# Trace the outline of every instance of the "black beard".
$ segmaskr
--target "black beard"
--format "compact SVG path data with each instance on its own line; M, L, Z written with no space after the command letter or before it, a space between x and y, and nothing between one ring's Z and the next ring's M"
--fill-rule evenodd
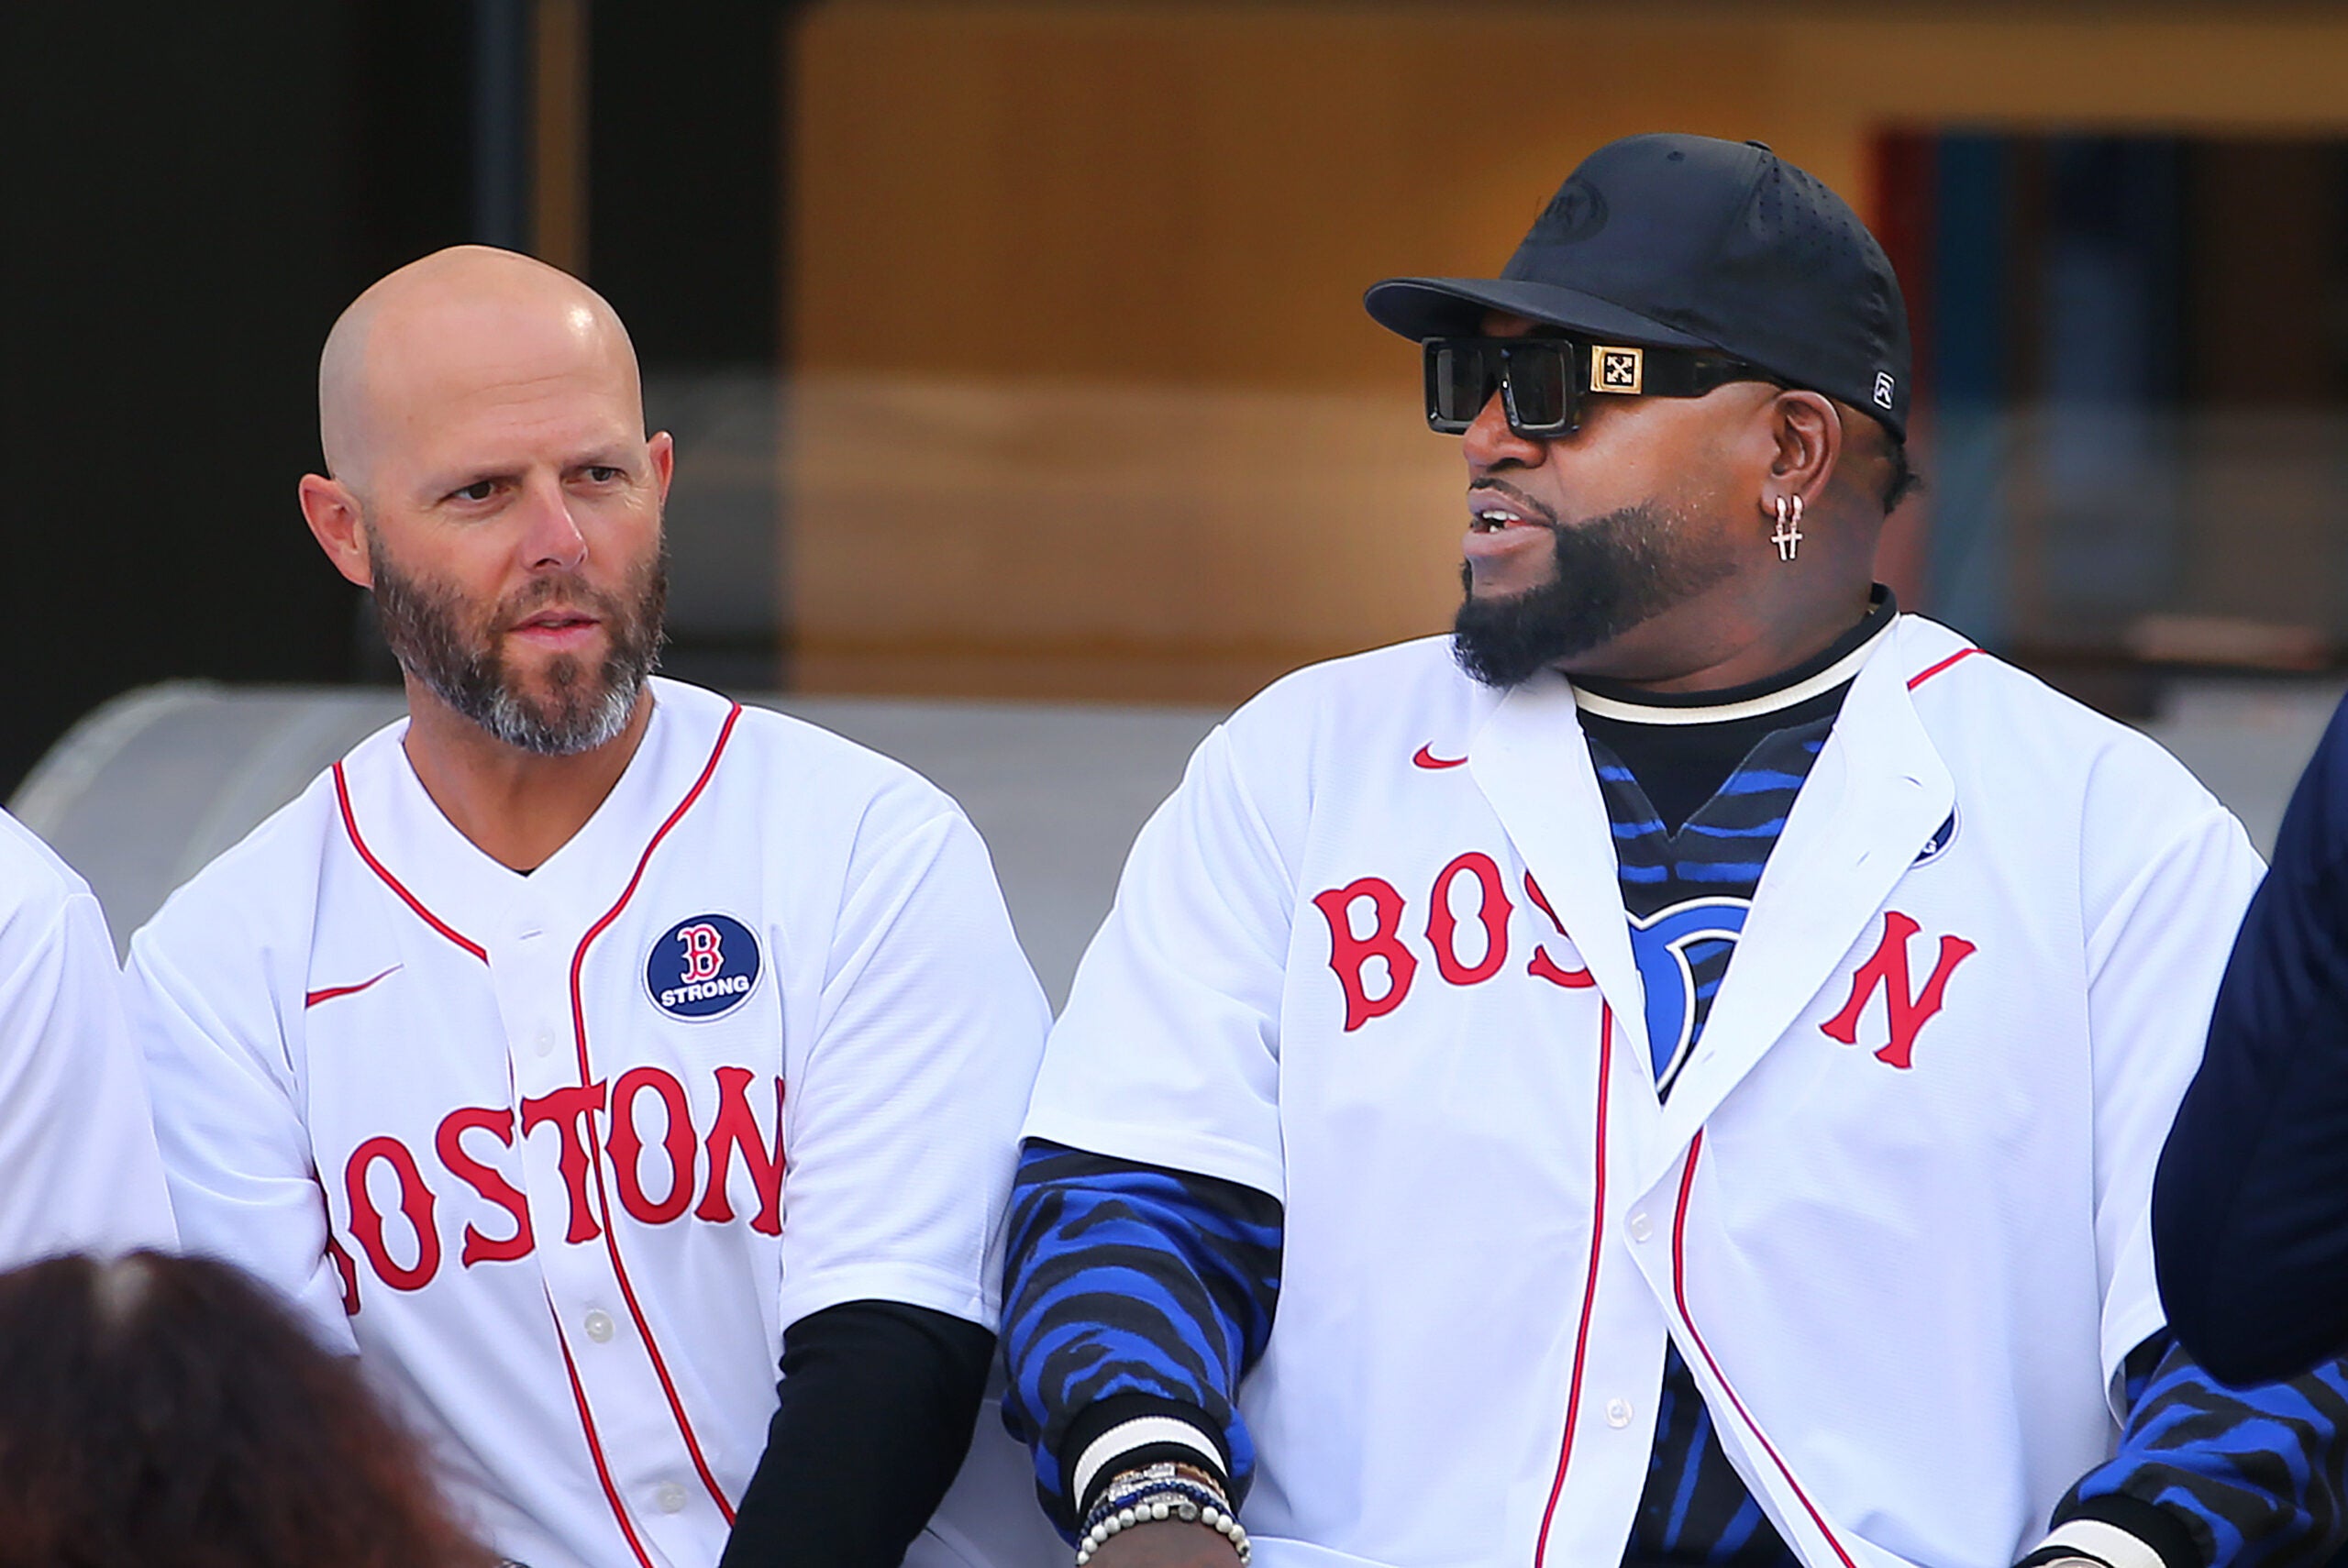
M1644 502L1568 526L1551 525L1556 570L1551 581L1512 595L1477 597L1468 568L1461 569L1466 596L1454 622L1454 655L1460 667L1478 682L1502 690L1601 645L1729 577L1733 569L1722 554L1704 552L1678 531L1678 520L1652 502Z
M548 696L537 699L516 684L490 630L474 638L465 634L466 604L449 586L404 574L384 558L371 531L368 541L375 613L385 641L404 669L460 714L508 745L548 757L575 755L608 743L624 731L662 646L666 586L665 548L637 572L621 595L599 594L572 576L541 578L497 607L490 627L503 630L556 601L593 613L611 635L611 649L592 673L573 655L558 656L547 668Z

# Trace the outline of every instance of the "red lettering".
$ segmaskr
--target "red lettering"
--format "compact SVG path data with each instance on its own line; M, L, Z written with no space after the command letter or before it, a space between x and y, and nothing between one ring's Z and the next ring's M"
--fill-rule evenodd
M1942 935L1937 963L1921 993L1911 993L1907 941L1919 931L1918 922L1897 911L1887 911L1883 935L1875 952L1854 975L1850 997L1839 1013L1820 1026L1824 1034L1844 1044L1855 1044L1862 1012L1877 988L1883 989L1890 1040L1874 1053L1877 1059L1903 1071L1912 1066L1912 1052L1918 1032L1942 1008L1946 984L1959 964L1977 950L1975 944L1955 935Z
M1406 997L1415 973L1416 960L1398 937L1405 901L1390 884L1378 878L1362 878L1342 888L1320 892L1312 900L1329 923L1332 944L1330 965L1343 988L1346 1000L1345 1031L1350 1032L1370 1020L1391 1012ZM1368 963L1372 957L1384 960L1388 980L1382 996L1370 997L1363 976ZM1368 934L1357 936L1353 933L1350 911L1355 903L1366 898L1373 907L1375 922Z
M1438 873L1433 885L1427 931L1440 974L1447 982L1458 986L1473 985L1490 978L1506 962L1508 944L1508 922L1512 909L1501 871L1491 857L1479 852L1468 852L1455 858ZM1450 907L1449 896L1453 881L1461 875L1473 875L1479 886L1479 916L1485 931L1482 956L1471 966L1460 960L1454 942L1458 922Z
M621 1076L613 1085L609 1151L623 1208L645 1224L675 1221L692 1202L695 1166L696 1143L685 1088L672 1075L656 1066L638 1066ZM645 1144L633 1121L632 1106L639 1090L655 1091L666 1107L666 1124L662 1141L671 1167L669 1193L656 1203L648 1198L640 1181L639 1160Z
M514 1220L513 1233L503 1239L489 1238L469 1221L464 1228L460 1264L469 1269L480 1262L513 1261L527 1255L534 1246L531 1226L525 1198L499 1170L468 1154L461 1147L461 1135L471 1131L487 1131L510 1148L514 1139L514 1113L507 1109L475 1107L457 1110L443 1120L436 1132L436 1150L443 1165L486 1202L505 1211Z
M1587 967L1567 970L1556 963L1544 947L1536 944L1527 967L1528 974L1566 988L1589 988L1595 986L1594 978ZM1529 899L1550 922L1561 936L1567 935L1565 929L1531 872L1527 869L1523 878L1524 889Z
M378 1135L360 1143L351 1154L345 1172L352 1235L368 1255L379 1277L395 1289L412 1292L429 1283L440 1262L440 1246L433 1220L434 1197L423 1179L413 1155L398 1139ZM367 1184L371 1165L379 1159L391 1165L400 1184L400 1209L416 1233L416 1258L413 1266L403 1267L391 1256L383 1237L383 1217L375 1206Z
M556 1126L561 1142L559 1167L568 1190L570 1208L566 1241L573 1244L595 1239L601 1232L586 1192L593 1132L587 1119L604 1108L606 1085L601 1079L588 1084L567 1086L522 1101L522 1131L526 1137L544 1123Z
M728 1222L735 1217L726 1194L731 1152L739 1149L761 1207L751 1221L752 1230L770 1236L781 1234L781 1198L785 1162L782 1142L783 1081L775 1079L775 1126L770 1153L748 1103L747 1090L755 1075L744 1068L721 1066L714 1070L719 1093L716 1117L706 1141L709 1172L703 1198L694 1212L699 1219L714 1222Z
M326 1252L339 1278L342 1302L347 1317L356 1317L360 1309L358 1279L355 1264L348 1253L329 1232L326 1244Z

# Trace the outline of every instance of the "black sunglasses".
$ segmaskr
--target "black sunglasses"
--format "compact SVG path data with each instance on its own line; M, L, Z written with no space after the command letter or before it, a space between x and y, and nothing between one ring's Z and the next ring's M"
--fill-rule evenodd
M1546 438L1569 434L1578 427L1581 397L1587 393L1693 398L1737 381L1776 381L1778 378L1747 362L1701 350L1605 345L1558 337L1436 337L1423 341L1426 413L1431 429L1454 436L1465 432L1499 389L1510 428L1522 437Z

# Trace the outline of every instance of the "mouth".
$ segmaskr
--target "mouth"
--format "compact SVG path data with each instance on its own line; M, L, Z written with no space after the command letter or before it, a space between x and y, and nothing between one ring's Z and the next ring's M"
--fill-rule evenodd
M1556 521L1549 510L1490 481L1471 488L1468 493L1469 528L1470 535L1500 535L1513 529L1554 528Z
M1557 525L1550 510L1492 481L1472 487L1468 493L1468 525L1461 545L1463 558L1479 583L1488 583L1536 570L1552 555Z
M508 628L508 635L517 636L533 645L552 647L568 647L584 640L602 626L600 619L582 611L560 607L549 607L515 623Z
M1490 534L1504 532L1508 529L1534 526L1533 521L1515 509L1505 505L1483 504L1470 507L1470 533Z

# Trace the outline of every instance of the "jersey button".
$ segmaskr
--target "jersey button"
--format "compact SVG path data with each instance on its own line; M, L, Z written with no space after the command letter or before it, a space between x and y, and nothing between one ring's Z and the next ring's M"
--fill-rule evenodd
M554 1048L556 1042L555 1032L550 1026L542 1026L536 1035L534 1043L537 1055L543 1057L549 1055Z
M688 1499L687 1492L682 1485L674 1482L662 1483L656 1490L654 1495L656 1505L663 1514L676 1514L683 1509Z
M1632 1418L1632 1408L1628 1401L1618 1397L1610 1400L1605 1408L1605 1417L1610 1426L1618 1429L1626 1428Z
M1630 1216L1627 1228L1630 1235L1634 1242L1644 1242L1651 1237L1653 1228L1649 1216L1643 1210Z
M592 1340L598 1343L608 1342L614 1336L615 1326L613 1318L606 1312L601 1309L592 1309L585 1315L584 1323L585 1331Z

